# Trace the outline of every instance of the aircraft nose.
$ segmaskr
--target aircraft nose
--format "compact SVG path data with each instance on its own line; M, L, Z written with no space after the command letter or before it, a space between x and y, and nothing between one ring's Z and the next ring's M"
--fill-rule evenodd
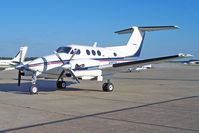
M22 68L24 65L20 64L18 65L17 66L16 64L15 69L19 69L18 70Z
M42 58L38 58L34 60L27 64L28 69L34 71L41 71L43 67L43 62Z
M18 64L20 65L16 65L15 68L16 69L20 70L27 69L28 69L28 66L23 64Z

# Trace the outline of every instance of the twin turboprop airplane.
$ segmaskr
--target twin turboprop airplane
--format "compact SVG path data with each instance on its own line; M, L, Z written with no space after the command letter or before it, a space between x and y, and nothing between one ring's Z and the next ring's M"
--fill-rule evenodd
M10 60L0 60L0 68L3 69L7 70L11 70L15 69L14 66L20 62L22 62L26 59L25 58L28 48L27 46L23 46L25 47L20 47L20 50L14 58Z
M79 80L92 80L103 81L103 78L106 78L108 80L102 86L103 91L112 92L115 86L110 82L110 77L107 77L107 75L112 74L121 70L129 69L127 68L137 67L149 64L162 62L165 61L183 58L192 56L188 54L181 54L163 57L149 59L143 60L135 60L134 58L140 56L141 50L143 43L144 37L146 32L153 31L165 30L170 29L178 29L178 26L155 26L151 27L134 27L127 29L115 32L115 33L122 34L132 33L130 38L126 45L122 46L104 47L97 47L95 42L94 47L88 46L72 45L60 47L52 54L47 56L41 57L31 61L27 62L18 62L20 63L14 67L19 70L18 79L18 84L20 86L21 76L32 75L32 85L29 90L31 94L35 94L39 91L36 85L37 77L56 78L57 80L57 88L65 88L67 83L63 80L67 77L71 77L79 83Z

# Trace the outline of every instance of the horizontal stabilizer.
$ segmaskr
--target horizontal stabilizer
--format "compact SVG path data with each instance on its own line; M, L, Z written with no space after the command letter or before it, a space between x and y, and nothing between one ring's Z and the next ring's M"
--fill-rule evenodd
M146 27L138 27L139 30L143 32L155 31L164 30L173 29L177 29L180 27L176 26L150 26ZM114 33L121 34L125 34L132 33L134 31L134 27L131 28L123 30L117 31Z

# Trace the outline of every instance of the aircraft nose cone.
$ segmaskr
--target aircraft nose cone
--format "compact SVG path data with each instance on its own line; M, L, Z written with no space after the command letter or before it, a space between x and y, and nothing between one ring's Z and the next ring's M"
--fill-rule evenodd
M16 64L15 69L20 69L24 66L21 64L17 65Z
M28 69L27 65L22 64L18 64L20 65L15 66L15 69L21 70L24 69Z

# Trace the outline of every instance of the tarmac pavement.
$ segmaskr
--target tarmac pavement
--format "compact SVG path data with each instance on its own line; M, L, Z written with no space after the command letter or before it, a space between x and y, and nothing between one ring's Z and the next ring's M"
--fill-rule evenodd
M103 82L89 81L80 81L80 84L73 84L73 81L69 81L70 86L62 90L57 90L56 85L56 80L49 80L39 79L38 83L39 91L39 95L29 95L30 77L22 77L22 84L19 88L17 85L17 71L7 71L9 72L0 71L0 132L11 132L16 133L29 132L64 133L62 132L73 133L86 133L90 132L99 133L105 132L112 133L162 133L199 133L199 67L195 66L187 66L175 64L157 64L150 70L146 70L138 72L125 72L117 73L111 80L115 87L114 92L103 92L101 88Z

